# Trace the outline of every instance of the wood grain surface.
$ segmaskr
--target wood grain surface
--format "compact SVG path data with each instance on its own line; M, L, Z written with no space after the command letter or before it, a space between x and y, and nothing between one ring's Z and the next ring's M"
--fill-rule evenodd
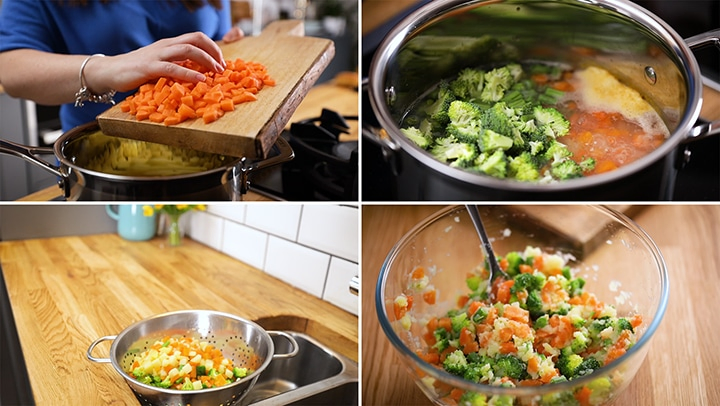
M327 39L304 36L304 26L302 20L281 20L269 24L260 35L248 37L229 44L220 44L224 58L232 60L240 58L246 61L256 61L266 66L271 77L277 81L276 86L263 88L258 94L258 101L236 105L235 111L229 112L213 123L204 124L202 120L192 120L173 126L154 123L148 120L138 121L128 113L122 112L118 104L98 116L100 127L106 134L177 146L187 147L203 151L239 157L245 156L249 158L266 157L275 141L304 97L333 58L335 51L333 42Z
M720 365L720 356L716 350L717 344L716 326L720 319L717 310L720 304L720 252L717 247L720 239L720 205L661 205L644 207L635 213L633 218L656 242L667 264L670 283L669 303L664 319L653 340L646 359L628 388L614 405L720 405L720 379L717 375ZM432 405L415 385L379 326L374 305L374 291L378 274L383 261L395 242L416 223L437 210L440 206L366 206L362 210L362 365L362 399L364 405Z
M26 240L0 243L0 260L35 400L37 405L103 405L138 404L136 399L121 376L108 364L93 363L86 358L86 350L95 339L119 333L132 323L156 314L183 309L206 309L227 312L258 322L267 329L287 329L307 333L331 348L354 360L358 359L358 328L357 317L221 253L190 240L184 240L182 246L171 248L161 238L143 242L129 242L113 234ZM104 342L95 349L95 357L108 357L111 342Z

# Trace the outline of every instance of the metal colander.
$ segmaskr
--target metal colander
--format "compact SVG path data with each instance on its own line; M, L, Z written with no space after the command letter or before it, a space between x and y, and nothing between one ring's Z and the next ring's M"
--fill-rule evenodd
M248 393L262 372L273 359L292 357L298 353L298 345L292 336L280 331L266 331L255 323L230 314L214 311L190 310L173 312L157 315L132 324L116 336L105 336L94 341L88 349L87 356L91 361L101 363L111 363L117 372L124 378L141 404L149 406L159 406L236 405ZM127 372L132 364L134 356L148 349L154 342L168 336L197 338L212 344L237 366L250 368L255 371L242 379L222 387L187 391L161 388L141 383ZM275 354L272 335L284 336L292 345L292 350L285 354ZM94 349L100 342L113 340L109 358L98 358L92 355Z

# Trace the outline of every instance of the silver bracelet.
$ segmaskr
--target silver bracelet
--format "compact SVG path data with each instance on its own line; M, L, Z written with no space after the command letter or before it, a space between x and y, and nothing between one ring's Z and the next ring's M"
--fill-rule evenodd
M96 103L103 103L115 105L113 97L116 93L115 89L108 92L100 95L92 93L88 88L85 82L84 73L84 68L90 59L97 56L104 57L104 54L93 54L86 58L81 65L79 75L81 88L75 95L75 107L82 107L85 101Z

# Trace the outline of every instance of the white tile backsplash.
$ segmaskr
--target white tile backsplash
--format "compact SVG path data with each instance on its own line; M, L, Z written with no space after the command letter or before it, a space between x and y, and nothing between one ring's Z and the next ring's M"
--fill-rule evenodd
M322 299L322 296L330 259L329 255L272 235L269 239L265 271L274 276Z
M232 222L226 221L224 232L222 237L223 241L221 251L231 256L256 268L261 269L265 269L265 259L268 241L268 234L246 226Z
M298 242L313 248L353 261L358 263L358 223L357 208L345 206L311 205L305 205L303 209L298 238Z
M297 230L301 212L303 205L281 204L249 204L246 209L246 214L245 221L247 225L273 234L289 240L295 241L297 234Z
M218 250L251 266L273 275L300 289L323 299L353 314L358 314L358 297L349 293L348 288L350 279L359 273L358 206L326 204L260 203L227 203L209 204L206 212L192 212L190 220L189 237Z
M330 266L323 296L323 299L347 311L357 315L358 313L358 297L349 291L349 285L350 281L354 276L359 275L358 264L335 257L330 260Z

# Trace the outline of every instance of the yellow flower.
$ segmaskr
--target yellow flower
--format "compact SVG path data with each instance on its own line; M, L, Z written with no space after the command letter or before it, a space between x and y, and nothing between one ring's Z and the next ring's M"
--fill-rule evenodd
M188 209L188 205L186 204L180 204L176 206L179 211L183 211L187 209Z
M153 215L154 214L154 210L152 206L146 205L144 205L142 209L143 209L143 215L147 217L149 217Z

